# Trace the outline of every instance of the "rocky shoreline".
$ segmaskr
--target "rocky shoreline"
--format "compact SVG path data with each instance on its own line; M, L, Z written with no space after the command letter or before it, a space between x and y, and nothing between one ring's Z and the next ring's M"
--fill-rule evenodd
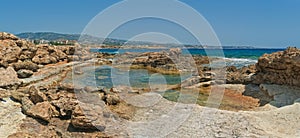
M1 117L0 122L0 137L123 137L142 137L146 136L161 137L285 137L300 137L299 126L300 96L299 69L300 50L296 48L289 48L282 52L262 55L257 64L239 69L233 66L222 68L227 71L224 79L219 80L215 78L215 73L209 68L201 65L208 64L210 60L206 57L200 56L187 57L182 55L180 49L173 49L167 51L137 54L133 53L126 53L118 57L108 54L90 54L88 50L79 46L58 46L36 45L4 32L0 34L0 113ZM126 66L130 63L129 68L141 68L163 74L179 74L187 71L193 75L178 85L167 88L171 90L178 90L182 87L186 90L197 90L203 94L209 95L212 89L219 87L224 89L224 96L219 109L204 107L206 103L201 106L197 104L186 104L169 101L158 94L150 93L146 90L135 90L125 87L118 87L108 90L90 86L79 87L69 83L61 83L70 70L75 75L82 75L80 68L92 65L110 65L116 67ZM173 124L177 118L180 123ZM177 64L176 60L184 61ZM189 63L192 57L194 63Z

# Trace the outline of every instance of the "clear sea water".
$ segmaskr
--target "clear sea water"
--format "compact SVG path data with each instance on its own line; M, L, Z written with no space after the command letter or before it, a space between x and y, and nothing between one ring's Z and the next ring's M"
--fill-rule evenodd
M256 63L259 57L263 55L264 54L269 54L275 52L282 51L285 49L225 49L221 50L209 49L203 50L205 49L189 49L187 50L183 50L183 54L200 55L207 56L207 52L209 52L209 56L212 57L217 57L225 59L227 67L233 65L231 66L241 67ZM119 53L121 54L127 52L135 52L139 53L148 52L157 52L163 50L161 49L91 49L92 52L96 52L113 53Z
M69 83L72 82L76 85L82 86L93 86L102 87L108 89L121 85L130 86L136 88L150 88L154 85L163 86L179 84L184 80L191 76L169 75L156 74L145 69L134 69L126 70L110 67L112 66L97 66L93 67L90 66L82 68L83 73L85 74L72 76L72 72L69 73L64 81ZM266 53L271 53L284 50L282 49L224 49L223 51L225 56L219 58L224 58L227 65L234 65L240 67L245 66L249 64L255 64L260 56ZM171 101L177 102L180 96L181 102L188 103L191 101L192 104L196 98L199 105L205 105L208 95L204 93L187 93L183 91L169 90L165 92L157 92L165 98ZM124 49L120 50L112 49L92 49L93 52L119 53L130 52L137 52L141 53L146 52L154 52L161 51L161 49ZM202 49L190 49L187 51L183 51L184 54L190 53L193 55L206 55L206 51ZM214 56L214 50L209 50L211 56L218 57L220 54L218 50Z

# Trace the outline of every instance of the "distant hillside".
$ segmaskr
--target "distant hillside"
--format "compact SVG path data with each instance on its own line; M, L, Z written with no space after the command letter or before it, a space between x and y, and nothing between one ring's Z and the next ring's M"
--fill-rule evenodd
M36 40L42 40L55 41L60 39L69 40L78 40L81 36L81 42L84 43L99 44L114 45L118 46L120 45L124 45L126 42L132 45L152 45L154 44L150 42L146 42L132 41L128 42L125 40L109 38L107 38L103 41L104 38L100 38L92 36L87 35L73 34L62 34L50 32L39 32L35 33L29 32L27 33L22 33L15 35L18 36L18 37L23 39Z
M69 40L78 40L80 37L81 43L88 44L104 44L110 46L120 46L125 44L126 43L128 45L159 45L163 46L167 48L170 47L175 47L173 46L177 44L160 44L151 42L133 41L128 41L119 39L107 38L103 41L104 38L100 38L88 35L72 34L64 34L49 32L39 32L35 33L30 32L26 33L22 33L15 35L23 39L38 40L42 40L55 41L60 39ZM251 46L224 46L221 48L226 49L252 49L256 47ZM215 49L215 48L219 49L219 47L213 46L190 45L189 45L185 45L186 48L195 48L199 49L208 48Z
M52 41L61 39L70 40L78 40L80 36L79 34L62 34L50 32L40 32L34 33L28 32L30 33L22 33L15 35L17 36L24 39L37 40L47 40Z

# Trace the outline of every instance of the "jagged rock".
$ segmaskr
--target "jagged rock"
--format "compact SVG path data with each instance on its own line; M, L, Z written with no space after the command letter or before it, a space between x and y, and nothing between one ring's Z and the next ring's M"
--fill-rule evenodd
M7 40L5 39L14 40L18 40L18 36L17 38L15 35L4 32L0 32L0 40Z
M45 45L42 46L38 47L38 49L35 56L33 57L32 61L35 63L44 65L46 64L57 63L57 59L54 57L49 55L54 52L56 51L52 48L49 48L49 46Z
M54 52L51 53L51 56L55 58L56 58L57 61L65 61L63 60L67 59L67 55L63 52L55 47Z
M47 97L44 93L39 91L35 86L31 86L29 89L30 99L32 102L36 104L37 103L47 101Z
M102 128L103 131L105 127L105 119L103 116L103 106L91 104L81 103L80 104L76 106L72 114L71 124L76 128L87 130L93 130Z
M13 40L0 40L0 62L2 66L4 66L11 63L18 61L19 55L20 57L21 51L22 51L20 47L19 48Z
M78 102L74 94L72 93L61 93L57 96L60 98L52 101L51 100L51 104L55 106L58 110L59 108L60 116L63 117L71 118L72 112L75 108L75 107L78 103Z
M105 95L105 98L104 98L107 104L110 105L116 105L120 103L121 101L120 97L116 94L109 94Z
M17 72L19 78L28 78L33 75L33 71L29 70L22 69Z
M0 88L0 100L4 98L6 98L10 96L11 95L10 91Z
M21 101L22 107L22 111L26 114L27 114L29 109L31 109L34 105L31 100L27 97L22 97L20 101Z
M14 69L11 67L6 68L8 69L0 68L0 77L1 75L0 84L0 88L4 88L13 89L22 83L20 81L18 78L18 76Z
M230 66L228 67L227 67L226 71L229 72L235 72L239 70L234 66Z
M14 63L12 64L13 68L17 71L23 69L30 70L36 72L39 68L40 67L36 64L30 61L26 61L24 62L20 62Z
M48 102L40 102L42 103L38 103L30 108L31 109L27 110L27 115L37 118L41 119L45 121L49 122L52 117L55 117L59 116L59 113L54 106L53 106Z
M300 50L296 48L290 47L283 51L282 51L270 54L265 54L261 57L260 57L256 66L257 70L257 73L254 78L255 78L255 83L258 84L264 83L275 84L283 85L300 86Z
M12 91L11 94L11 96L14 100L22 102L21 101L23 97L27 97L30 95L22 92L16 91Z
M115 93L120 93L121 91L116 88L112 87L110 90L110 92Z
M233 84L248 84L252 82L253 80L252 76L255 74L256 70L255 65L250 65L248 66L240 68L242 69L237 69L234 67L233 66L227 67L227 70L226 83Z

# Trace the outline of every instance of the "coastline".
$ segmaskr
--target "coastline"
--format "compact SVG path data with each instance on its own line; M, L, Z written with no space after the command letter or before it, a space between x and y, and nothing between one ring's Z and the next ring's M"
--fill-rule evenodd
M258 60L257 64L239 68L230 65L220 70L226 70L226 80L219 80L214 77L218 72L202 65L210 63L206 56L194 56L195 65L188 64L191 57L182 56L180 49L172 49L162 52L149 52L140 54L130 53L123 53L118 60L111 60L115 55L99 53L89 53L87 49L72 46L58 47L44 45L40 46L21 40L10 34L2 34L0 41L1 46L15 51L0 51L8 55L13 54L1 60L1 73L5 78L1 82L1 99L3 99L0 104L1 112L10 114L10 107L17 103L16 112L22 115L17 117L16 128L15 132L8 133L3 137L49 137L53 136L70 137L88 136L93 137L124 137L145 136L149 135L147 128L154 128L154 130L160 130L161 125L172 125L172 119L183 119L179 117L187 115L181 126L176 127L176 131L169 131L168 137L178 136L187 137L199 136L208 137L253 137L266 136L273 137L277 136L282 137L297 136L299 125L299 84L297 80L298 72L293 72L299 70L297 58L300 54L299 50L295 48L289 48L285 51L262 55ZM133 71L142 69L148 72L148 65L155 70L154 74L162 74L154 76L150 73L145 78L139 77L140 72L132 72L138 77L133 80L144 79L146 84L154 80L150 89L144 88L133 89L129 86L121 86L109 88L101 88L91 85L85 85L81 86L62 82L67 78L67 74L72 74L76 81L81 81L89 83L87 79L76 79L75 75L84 77L90 72L85 72L81 68L106 65L113 66L116 61L120 65L127 65L131 60L133 64ZM178 90L178 92L154 93L152 91L165 92L164 81L156 81L164 77L175 77L175 71L187 72L192 74L167 90ZM222 101L215 100L216 103L208 103L206 98L214 88L225 89ZM178 57L185 62L181 64L175 63L169 58L173 56ZM145 128L141 122L159 119ZM203 106L209 104L220 104L217 109ZM13 122L13 118L6 117L0 119ZM158 132L153 136L165 136ZM167 76L170 70L174 73L170 76ZM168 131L168 126L160 132ZM28 54L22 51L27 51L36 54ZM76 53L76 49L81 49L80 53ZM117 74L117 79L121 80L121 76ZM277 72L277 75L271 75L272 72ZM7 45L8 41L13 45ZM284 129L289 126L289 130ZM106 76L99 79L105 79ZM163 85L154 85L158 83ZM285 78L287 76L295 76Z

